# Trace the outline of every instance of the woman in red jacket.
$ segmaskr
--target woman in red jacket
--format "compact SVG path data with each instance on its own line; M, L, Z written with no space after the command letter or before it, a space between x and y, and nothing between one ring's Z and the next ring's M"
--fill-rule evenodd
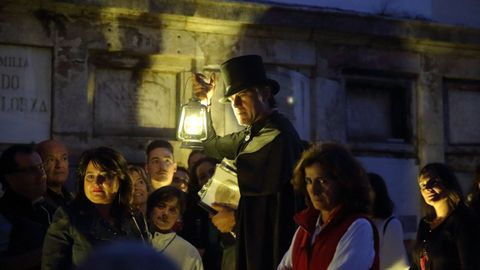
M299 226L292 241L291 245L277 269L355 269L359 270L378 269L378 235L374 225L367 217L369 206L369 183L365 171L360 164L346 148L338 144L326 143L319 146L315 146L304 152L294 171L293 184L297 191L302 191L306 194L309 207L295 216L295 221Z

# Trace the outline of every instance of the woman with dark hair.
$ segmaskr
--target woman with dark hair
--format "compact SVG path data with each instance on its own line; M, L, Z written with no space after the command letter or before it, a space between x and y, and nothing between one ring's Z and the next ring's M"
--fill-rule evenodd
M383 179L380 175L373 173L368 173L368 177L371 185L372 209L372 218L377 228L379 234L380 262L380 269L408 269L409 267L405 247L403 241L403 229L400 220L393 215L394 204L392 200L390 199L387 187Z
M130 207L132 192L132 184L128 173L127 162L119 152L107 147L99 147L85 152L81 155L77 172L77 194L72 204L59 208L56 212L53 221L46 234L43 248L42 269L70 269L78 265L95 247L120 239L142 239L148 241L147 229L144 224L141 214L132 212Z
M423 200L423 208L425 215L420 222L417 234L417 238L412 255L412 269L427 270L470 269L480 269L480 260L478 254L480 240L478 230L478 221L472 210L464 204L461 188L456 177L451 169L445 165L440 163L431 163L422 168L419 174L418 182Z
M360 164L346 148L338 144L332 143L325 143L319 146L314 146L304 152L295 169L292 183L297 191L303 192L306 196L309 207L295 216L295 221L299 226L295 234L290 247L277 269L355 269L359 270L378 269L378 237L374 225L367 217L370 208L368 179L364 170Z
M185 194L177 188L172 186L165 186L156 190L149 196L147 204L147 214L151 230L153 234L151 242L154 248L158 251L164 254L170 258L183 270L203 270L202 260L196 248L182 237L177 235L173 228L177 221L181 219L186 207Z

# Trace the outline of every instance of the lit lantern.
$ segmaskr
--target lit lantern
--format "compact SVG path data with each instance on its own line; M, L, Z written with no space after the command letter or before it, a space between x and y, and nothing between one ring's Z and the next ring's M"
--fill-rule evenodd
M207 139L207 107L199 102L199 100L193 98L186 104L182 105L181 115L179 124L177 132L177 138L182 141L181 148L199 149L203 148L202 146L202 142Z

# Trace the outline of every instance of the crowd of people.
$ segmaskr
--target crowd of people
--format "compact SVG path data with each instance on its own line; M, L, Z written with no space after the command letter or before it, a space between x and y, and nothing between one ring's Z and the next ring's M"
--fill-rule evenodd
M313 145L302 142L289 120L277 111L274 95L280 90L277 82L267 78L261 57L254 55L231 58L220 66L226 88L222 102L230 103L239 124L245 126L245 130L224 136L217 136L210 122L209 138L203 143L204 151L192 150L186 167L177 165L173 147L167 140L153 140L145 148L145 164L132 164L117 150L107 147L87 149L79 158L75 177L76 189L70 192L65 186L70 170L68 147L58 140L48 140L35 145L13 145L4 150L0 157L0 181L3 191L0 201L0 269L210 269L214 270L247 269L408 269L431 270L456 269L480 269L480 260L475 256L479 245L480 171L472 186L472 193L464 199L459 183L452 170L446 164L432 163L421 168L417 181L422 198L425 216L420 220L416 243L409 254L405 248L401 221L394 215L394 206L383 178L375 173L368 173L345 145L329 142ZM199 192L215 174L215 170L224 159L233 160L240 196L239 205L215 203L211 212L201 207ZM194 74L194 94L209 108L215 89L216 78Z

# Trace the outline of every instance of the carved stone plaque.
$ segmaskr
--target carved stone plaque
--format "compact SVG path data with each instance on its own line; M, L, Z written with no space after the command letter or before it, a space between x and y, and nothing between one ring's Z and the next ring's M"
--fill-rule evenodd
M49 138L50 134L51 114L51 73L52 57L50 49L34 47L18 46L0 45L0 124L1 128L0 137L0 143L24 143L37 142Z
M174 135L177 107L176 74L172 73L147 70L138 74L126 69L97 69L95 76L94 115L94 125L95 135L131 136L156 136L169 137Z

